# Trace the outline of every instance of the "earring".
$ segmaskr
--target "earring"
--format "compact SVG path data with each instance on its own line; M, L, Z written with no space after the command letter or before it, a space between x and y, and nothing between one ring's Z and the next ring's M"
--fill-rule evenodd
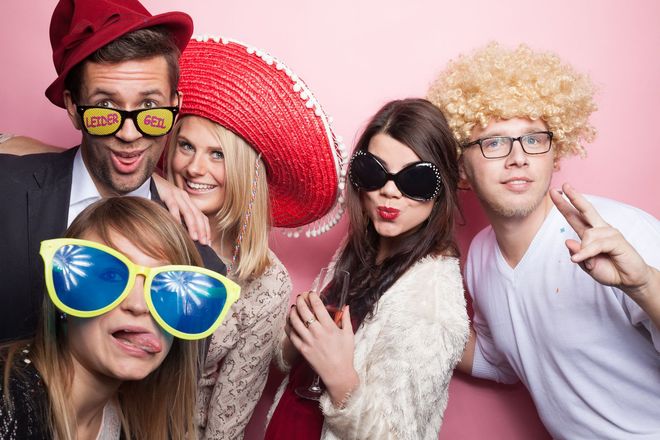
M472 190L471 186L468 180L466 179L460 178L457 184L457 189L461 191L468 191Z
M65 322L67 321L67 317L66 313L62 312L59 312L57 316L60 321L64 321Z

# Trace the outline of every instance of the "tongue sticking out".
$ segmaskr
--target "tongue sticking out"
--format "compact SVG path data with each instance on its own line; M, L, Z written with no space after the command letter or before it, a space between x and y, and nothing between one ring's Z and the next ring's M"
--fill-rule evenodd
M150 333L137 333L121 330L114 333L113 336L123 342L138 348L148 353L159 353L162 349L161 343L156 336Z

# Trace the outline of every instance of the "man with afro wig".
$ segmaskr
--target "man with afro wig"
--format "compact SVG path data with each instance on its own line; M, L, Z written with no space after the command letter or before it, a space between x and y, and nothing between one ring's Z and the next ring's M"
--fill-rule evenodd
M466 284L473 300L474 312L472 336L458 368L468 374L505 383L524 382L546 427L555 439L660 439L660 229L659 220L641 210L606 198L582 195L566 183L561 190L550 188L551 177L563 156L585 154L583 144L592 141L596 133L588 118L597 109L593 99L594 88L588 76L578 73L554 54L536 52L523 44L512 51L495 43L452 61L431 86L427 97L443 111L460 143L460 175L466 187L474 191L491 224L472 240L465 269Z

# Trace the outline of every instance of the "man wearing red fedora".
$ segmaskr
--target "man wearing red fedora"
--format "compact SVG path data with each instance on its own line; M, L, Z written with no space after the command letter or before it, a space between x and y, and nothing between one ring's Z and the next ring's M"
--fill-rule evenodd
M0 204L4 209L0 222L0 268L0 300L4 305L0 310L0 341L29 336L35 331L37 312L43 298L43 266L39 257L39 248L41 240L58 237L83 209L99 198L114 195L134 195L160 200L151 178L177 113L180 99L177 89L179 73L178 58L190 39L193 27L191 18L186 13L176 12L152 15L136 0L59 0L51 19L50 36L57 77L45 92L49 100L66 110L75 128L82 131L81 145L65 152L22 156L0 155ZM209 247L198 246L207 267L222 272L225 268Z

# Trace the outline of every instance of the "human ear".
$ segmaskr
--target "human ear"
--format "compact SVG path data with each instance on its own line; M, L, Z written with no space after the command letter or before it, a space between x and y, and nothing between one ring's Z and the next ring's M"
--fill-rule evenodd
M70 91L66 89L63 93L63 97L67 113L73 125L77 130L81 130L80 120L79 120L75 105Z
M462 155L459 159L458 165L459 177L458 185L457 186L459 190L471 190L470 182L467 174L465 170L464 160L466 156Z
M553 152L553 173L559 171L561 167L560 160L562 159L555 153L557 152Z

